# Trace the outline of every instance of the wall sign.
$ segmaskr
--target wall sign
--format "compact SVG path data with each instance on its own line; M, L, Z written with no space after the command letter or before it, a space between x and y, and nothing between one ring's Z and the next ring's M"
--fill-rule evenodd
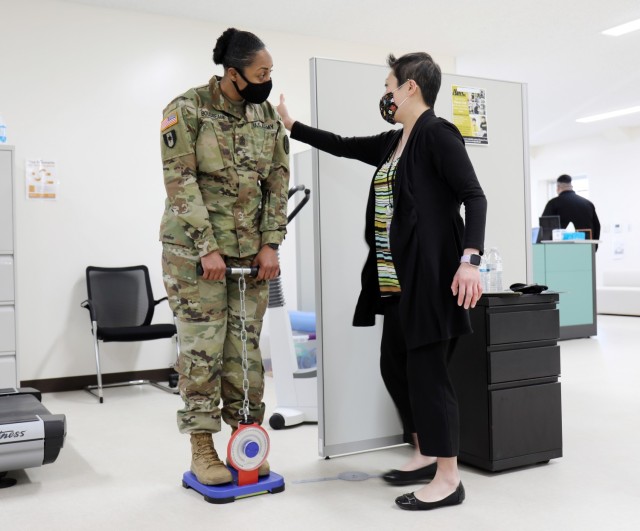
M59 193L59 180L58 182L55 162L42 160L26 160L26 195L27 199L49 200L57 200Z
M452 85L452 108L453 122L459 130L464 139L466 144L471 144L488 145L488 135L487 110L485 89Z

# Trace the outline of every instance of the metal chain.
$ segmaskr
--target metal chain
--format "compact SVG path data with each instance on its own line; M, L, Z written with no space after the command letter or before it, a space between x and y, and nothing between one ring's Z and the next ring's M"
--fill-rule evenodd
M246 325L245 326L246 316L245 296L246 292L246 281L244 276L244 272L241 272L238 282L240 297L240 320L241 326L240 337L242 345L242 361L244 398L242 406L239 411L240 415L244 416L245 422L248 422L249 410L249 390L248 367L247 336Z

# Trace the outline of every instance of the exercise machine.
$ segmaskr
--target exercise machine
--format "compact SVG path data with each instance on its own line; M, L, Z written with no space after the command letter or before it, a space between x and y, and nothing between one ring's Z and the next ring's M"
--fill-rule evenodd
M183 488L190 488L202 494L205 501L215 504L233 503L236 499L269 493L275 494L285 490L284 478L272 470L268 476L258 477L258 468L267 458L270 447L269 439L266 431L247 417L247 421L242 421L228 443L227 454L227 467L232 475L232 482L220 485L205 485L199 482L192 472L188 471L183 474L182 482Z
M269 336L271 359L277 406L268 421L273 430L300 424L304 422L317 422L318 418L317 407L317 367L299 368L295 346L290 315L287 310L280 276L269 283ZM310 190L305 189L304 185L300 185L289 192L290 197L298 191L304 191L305 196L288 218L289 223L310 199ZM315 335L308 335L306 339L314 339ZM315 333L315 322L313 325Z
M0 390L0 488L11 486L15 484L16 480L4 477L8 471L36 467L52 463L56 460L63 445L66 434L66 416L59 414L52 414L41 404L41 394L38 390L31 388L7 388Z
M305 422L318 422L317 393L317 366L300 368L293 335L292 322L293 317L286 309L281 285L278 283L270 286L269 310L270 314L270 347L277 406L274 410L269 420L270 426L274 429L280 429L301 424ZM315 333L310 329L301 331L310 332L301 338L301 342L315 339ZM273 292L278 290L274 297Z
M240 297L240 313L241 329L243 381L244 396L243 405L239 412L243 419L229 441L227 449L227 466L232 475L232 482L220 485L207 485L200 483L192 472L188 471L183 474L182 481L183 488L190 488L203 495L206 502L217 504L230 503L240 498L267 493L279 493L285 490L284 478L272 471L268 476L259 477L258 469L267 458L271 446L267 432L249 416L247 337L245 326L245 296L246 286L245 275L256 276L258 267L244 268L235 268L227 267L227 275L239 275L238 281Z
M232 483L217 485L205 485L199 482L192 472L188 471L183 474L182 481L183 488L190 488L203 495L206 502L217 504L231 503L237 499L267 493L275 494L285 490L284 478L272 471L268 476L258 477L258 469L268 456L270 444L267 432L249 417L249 408L246 347L246 333L244 327L244 311L245 275L256 276L258 268L235 268L227 267L227 275L239 275L238 280L240 296L242 329L241 334L243 349L243 362L245 398L240 413L244 418L229 441L227 449L227 465L232 475ZM276 321L281 322L280 313L284 310L284 298L282 294L281 277L269 281L269 302L270 320L274 317L271 312L277 312ZM287 224L293 219L309 200L310 191L302 184L288 190L289 199L298 192L304 192L305 196L288 216ZM289 341L293 342L291 328L287 317ZM199 263L196 274L201 275L203 271Z

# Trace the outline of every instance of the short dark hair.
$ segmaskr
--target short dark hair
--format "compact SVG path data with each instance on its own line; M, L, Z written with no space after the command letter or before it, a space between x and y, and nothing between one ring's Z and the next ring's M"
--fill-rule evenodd
M433 107L435 103L441 84L441 71L439 66L435 63L430 55L424 52L408 53L398 58L391 54L387 57L387 64L392 70L398 81L398 87L410 79L414 80L420 88L423 99L428 106Z
M571 176L567 175L568 174L563 174L557 178L557 183L560 184L571 184L572 180Z
M242 31L235 28L229 28L217 39L213 54L213 60L215 64L222 64L225 69L232 67L243 70L252 63L255 55L260 51L265 49L265 45L257 36L250 32L246 31Z

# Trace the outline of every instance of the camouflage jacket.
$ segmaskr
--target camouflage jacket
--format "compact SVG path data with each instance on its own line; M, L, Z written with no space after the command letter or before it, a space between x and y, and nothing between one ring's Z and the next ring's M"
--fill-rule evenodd
M161 128L161 145L164 179L167 196L160 231L160 241L192 248L200 257L218 249L223 256L246 257L257 253L262 245L269 243L281 243L286 233L289 172L289 141L284 127L274 107L267 102L260 104L233 105L222 94L218 77L213 77L208 85L194 88L173 100L164 110Z

